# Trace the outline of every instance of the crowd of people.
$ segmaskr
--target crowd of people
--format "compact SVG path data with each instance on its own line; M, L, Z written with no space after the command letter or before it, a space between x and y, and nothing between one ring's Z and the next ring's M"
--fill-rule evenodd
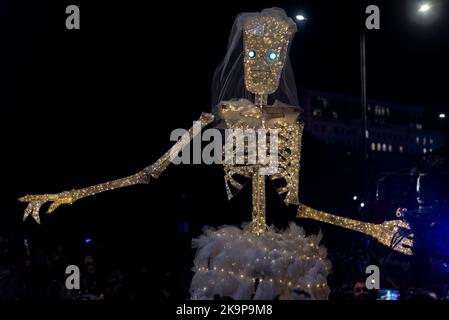
M118 300L122 301L152 298L167 299L168 295L164 296L165 289L160 286L164 279L154 273L148 265L134 261L128 255L126 248L113 248L107 245L102 248L95 250L86 249L78 258L68 257L63 246L59 246L50 252L45 250L38 249L32 252L12 252L9 247L8 239L0 238L0 300L38 300L53 301L82 300ZM68 265L76 265L80 272L80 288L68 290L66 284L67 277L66 270Z
M78 258L68 254L62 245L48 251L39 248L30 252L25 246L23 251L11 250L8 239L0 238L0 300L34 300L57 301L80 300L109 300L124 301L154 299L161 300L188 299L188 284L193 274L189 266L188 256L183 264L171 268L157 267L154 260L150 258L145 259L144 255L139 259L126 248L111 243L102 245L86 244L84 249L80 251ZM331 289L330 300L374 300L378 298L376 290L367 290L365 283L366 275L365 270L367 265L379 262L376 256L356 245L352 245L344 250L329 250L329 258L332 263L333 271L327 281ZM400 282L394 283L386 277L381 278L382 287L397 289L403 299L419 299L434 300L442 298L437 293L430 290L414 290L403 286ZM66 289L66 267L72 264L78 265L81 275L79 289ZM403 271L410 267L403 263L392 261L392 265ZM217 299L226 299L226 297L217 297Z

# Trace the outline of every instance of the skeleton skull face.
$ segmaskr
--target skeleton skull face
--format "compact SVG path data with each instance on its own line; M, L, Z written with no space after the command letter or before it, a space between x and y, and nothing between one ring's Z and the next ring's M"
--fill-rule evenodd
M244 63L245 85L248 91L254 94L272 94L277 90L282 72L288 52L289 44L296 29L296 27L287 16L283 17L275 16L259 15L254 17L249 18L244 27L243 38L244 36Z

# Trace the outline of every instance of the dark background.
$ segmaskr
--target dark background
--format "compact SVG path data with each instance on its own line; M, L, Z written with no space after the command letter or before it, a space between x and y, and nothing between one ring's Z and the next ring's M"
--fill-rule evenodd
M276 6L284 8L291 18L301 11L309 18L305 25L300 25L291 49L291 56L299 93L305 88L358 95L360 90L359 55L359 31L363 16L360 1L210 1L182 2L164 1L156 3L101 1L26 1L2 2L0 9L1 44L0 51L0 119L2 190L0 205L0 236L8 237L13 246L21 251L24 236L30 238L32 246L51 250L62 244L68 256L74 259L82 248L85 236L98 242L108 241L118 248L123 247L153 264L155 277L178 268L191 268L184 261L190 260L190 237L199 235L202 226L238 223L249 220L251 211L250 188L246 189L231 202L227 203L221 166L173 166L148 185L131 187L88 198L57 210L54 215L42 218L41 227L29 219L23 224L22 216L25 205L16 200L25 194L57 192L86 186L132 174L155 161L171 146L169 135L174 128L189 128L202 111L210 112L210 87L213 71L225 54L227 40L234 18L238 13ZM447 108L447 83L449 47L449 4L444 1L433 1L437 6L429 19L419 19L415 12L418 1L410 0L370 1L380 7L381 30L367 31L367 74L368 98L425 106L429 112L437 114ZM323 176L321 165L331 169L325 172L339 171L329 158L316 164L314 159L319 150L306 140L303 147L303 160L300 196L303 201L318 198L329 207L338 202L338 196L320 193L320 185L331 183L344 189L344 183L331 175ZM295 208L286 208L271 188L267 219L282 228L295 215ZM81 12L81 30L67 30L65 9L68 4L78 4Z

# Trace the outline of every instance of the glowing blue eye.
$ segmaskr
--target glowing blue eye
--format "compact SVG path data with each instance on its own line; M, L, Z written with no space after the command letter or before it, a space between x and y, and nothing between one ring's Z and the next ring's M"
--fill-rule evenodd
M278 56L276 52L273 51L269 51L268 54L268 60L272 62L276 60Z
M251 49L248 53L248 55L250 58L254 58L256 55L256 51L252 50Z

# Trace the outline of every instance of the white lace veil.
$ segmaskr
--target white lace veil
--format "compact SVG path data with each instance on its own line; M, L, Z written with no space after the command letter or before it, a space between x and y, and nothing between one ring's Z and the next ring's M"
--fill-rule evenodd
M212 112L217 115L217 109L220 102L235 99L245 98L254 102L254 95L246 90L244 79L244 71L243 60L244 56L243 49L243 36L242 29L246 19L259 15L274 15L278 16L292 24L296 29L296 25L291 18L288 17L283 9L277 8L268 8L259 13L242 13L237 16L234 22L229 39L227 48L227 52L223 60L215 71L212 82ZM277 91L268 97L268 103L271 104L276 100L292 106L298 106L299 104L296 85L292 68L289 56L290 45L287 51L287 55Z

